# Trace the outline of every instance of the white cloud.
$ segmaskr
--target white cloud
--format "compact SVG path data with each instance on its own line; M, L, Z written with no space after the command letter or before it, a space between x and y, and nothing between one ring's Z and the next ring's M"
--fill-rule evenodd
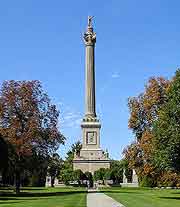
M113 73L111 77L114 78L119 78L120 77L119 73Z
M60 127L61 129L70 128L76 128L80 127L80 123L82 119L82 116L80 112L74 110L73 108L62 102L58 102L58 104L57 104L59 107L61 112L60 115L60 122L59 120Z

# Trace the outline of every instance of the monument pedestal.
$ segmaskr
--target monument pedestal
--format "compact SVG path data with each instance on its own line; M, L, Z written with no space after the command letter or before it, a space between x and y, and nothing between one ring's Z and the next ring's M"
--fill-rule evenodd
M98 152L100 156L99 156L95 158L87 158L82 156L78 157L75 157L73 161L73 164L74 170L81 169L83 173L88 172L92 172L90 173L95 174L93 173L101 168L110 168L110 160L106 158L106 157L102 155L102 151L98 151ZM88 151L87 154L91 153L95 153L92 151Z
M108 153L105 153L100 147L100 131L101 125L99 122L99 120L95 119L93 120L89 118L90 119L84 119L81 125L83 137L83 141L82 148L79 155L74 154L73 166L74 170L79 169L83 170L81 171L84 172L91 172L93 175L96 170L97 170L101 168L110 168L110 160L108 156Z

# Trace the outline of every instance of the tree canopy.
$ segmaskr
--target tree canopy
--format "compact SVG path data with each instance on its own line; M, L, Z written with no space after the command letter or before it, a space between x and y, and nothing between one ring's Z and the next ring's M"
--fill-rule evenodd
M153 131L154 135L155 157L155 165L162 170L167 171L172 171L178 173L180 172L180 70L177 70L177 71L169 88L168 94L167 97L167 101L164 105L159 112L159 116L158 120L154 123Z
M137 97L129 98L129 102L128 104L130 112L129 127L133 132L135 136L135 141L124 150L125 158L128 160L129 166L132 170L134 168L138 174L140 180L145 184L145 180L150 183L150 186L164 183L164 181L160 182L161 178L165 180L165 177L174 177L175 181L177 177L170 174L179 173L180 165L180 153L179 118L179 106L180 106L179 102L180 98L179 94L180 78L180 72L178 69L171 81L165 79L161 77L157 78L151 78L148 83L145 87L145 91Z
M24 162L24 159L29 156L35 151L39 154L49 155L51 153L56 151L59 146L59 144L63 144L65 139L58 129L58 122L59 112L54 104L52 104L50 99L47 94L43 91L41 83L38 81L15 81L4 81L0 90L0 133L6 142L12 146L15 172L16 187L16 191L19 192L20 181L21 167Z

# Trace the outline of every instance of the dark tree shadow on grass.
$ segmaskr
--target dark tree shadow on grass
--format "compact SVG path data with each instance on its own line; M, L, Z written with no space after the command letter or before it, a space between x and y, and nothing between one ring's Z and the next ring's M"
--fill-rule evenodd
M102 190L98 192L101 193L112 193L125 194L143 194L140 192L134 191L136 192L130 191L124 191L120 190L122 191L114 190L103 190L105 191Z
M1 202L0 201L0 205L9 204L15 204L16 203L16 204L21 202Z
M158 197L162 199L168 199L166 200L171 199L176 200L180 200L180 197Z
M46 189L44 188L39 188L33 187L35 188L31 187L22 187L21 190L27 190L32 191L36 191L40 190L41 191ZM10 190L8 191L12 191L15 189L12 187L0 187L0 192L6 190L4 191Z
M14 197L0 197L0 204L1 202L1 201L5 201L10 200L8 201L12 200L16 201L14 200L19 201L26 200L24 201L28 200L26 201L31 200L38 200L38 198L28 198L30 197L23 199L24 197L23 198L21 197L18 198Z
M13 193L1 193L0 191L0 200L3 199L7 198L7 200L13 198L29 197L44 197L59 196L71 195L76 194L84 194L87 192L85 191L67 191L63 192L37 192L38 193L34 192L21 192L17 195Z
M46 189L44 188L32 188L24 187L20 190L24 190L35 191L39 191L37 190L43 191Z
M179 196L180 192L180 189L179 192L172 192L172 194L178 194Z

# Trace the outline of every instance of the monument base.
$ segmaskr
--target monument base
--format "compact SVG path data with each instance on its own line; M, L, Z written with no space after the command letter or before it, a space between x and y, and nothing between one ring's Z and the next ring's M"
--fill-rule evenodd
M82 149L79 156L75 154L73 162L73 169L75 170L80 169L83 173L87 172L87 171L92 173L93 175L94 173L94 172L100 169L101 168L110 168L110 159L109 159L107 154L105 153L100 149Z
M139 184L137 183L120 183L121 187L139 187Z

